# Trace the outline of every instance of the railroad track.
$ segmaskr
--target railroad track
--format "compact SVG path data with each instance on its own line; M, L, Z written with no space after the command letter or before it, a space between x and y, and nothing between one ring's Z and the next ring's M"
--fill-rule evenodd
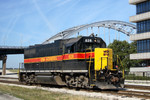
M135 89L148 90L150 91L150 86L146 86L136 85L125 85L125 88Z
M93 92L99 93L97 92L104 93L108 93L114 95L118 95L125 98L126 97L135 97L143 99L141 100L148 99L150 100L150 87L148 86L138 86L132 85L134 86L130 85L125 85L125 89L115 90L108 90L92 89L78 89L78 91ZM20 83L18 80L18 78L4 77L0 77L0 82L3 83L8 83L12 84L23 85L23 83ZM52 86L53 87L57 88L61 88L59 86ZM69 89L71 88L63 87L62 88ZM73 88L71 89L76 90L76 88ZM49 85L50 88L51 86ZM45 85L44 87L46 87Z
M117 94L122 95L128 96L129 97L133 97L134 96L135 97L147 99L150 99L150 92L146 92L136 91L132 91L126 90L124 91L120 90L122 91L118 91Z
M17 84L21 84L19 85L23 84L19 82L18 78L8 77L0 77L0 82L2 83L6 83Z

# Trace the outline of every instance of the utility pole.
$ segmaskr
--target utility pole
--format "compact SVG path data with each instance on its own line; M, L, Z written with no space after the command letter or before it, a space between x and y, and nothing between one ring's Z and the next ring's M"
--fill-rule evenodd
M100 30L98 25L98 32L100 38Z
M118 39L120 42L120 32L118 30Z
M110 40L110 27L109 30L109 45L111 41Z
M105 25L104 28L104 40L106 43L105 38Z
M91 27L91 30L93 34L93 27Z

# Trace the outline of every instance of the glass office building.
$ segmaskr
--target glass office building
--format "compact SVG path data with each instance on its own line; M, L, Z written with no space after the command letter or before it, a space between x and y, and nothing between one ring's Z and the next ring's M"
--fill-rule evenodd
M130 22L132 22L136 23L137 27L137 34L134 34L130 36L130 40L135 41L137 41L137 53L135 54L130 54L130 59L140 59L144 60L145 64L145 66L150 66L150 0L129 0L129 3L135 5L136 7L136 14L135 16L131 16L130 18Z

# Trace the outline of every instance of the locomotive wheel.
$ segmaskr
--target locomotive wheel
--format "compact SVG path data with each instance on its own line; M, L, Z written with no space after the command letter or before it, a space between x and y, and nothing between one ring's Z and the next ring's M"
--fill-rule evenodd
M21 82L26 85L26 74L24 74L23 73Z
M30 85L30 83L29 76L26 76L25 81L26 85Z
M30 84L34 81L33 76L34 75L31 75L23 74L23 84L28 85L32 85Z
M30 85L34 84L35 82L35 76L36 75L33 74L29 75L28 80Z
M70 76L66 75L65 79L66 79L67 86L70 87L75 87L84 88L89 87L88 82L88 78L82 75L78 76L74 77L76 76Z

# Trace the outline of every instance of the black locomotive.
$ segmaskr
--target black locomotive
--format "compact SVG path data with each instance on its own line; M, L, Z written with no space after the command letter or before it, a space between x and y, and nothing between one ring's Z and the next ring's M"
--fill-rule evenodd
M61 85L65 85L69 87L73 87L92 88L94 87L104 89L120 88L124 86L124 79L121 71L119 71L113 67L112 50L108 48L106 48L106 44L101 38L93 36L82 36L75 38L63 39L55 40L54 43L35 45L25 49L24 56L24 69L21 70L19 74L19 80L28 84L38 83L39 84L48 84Z

